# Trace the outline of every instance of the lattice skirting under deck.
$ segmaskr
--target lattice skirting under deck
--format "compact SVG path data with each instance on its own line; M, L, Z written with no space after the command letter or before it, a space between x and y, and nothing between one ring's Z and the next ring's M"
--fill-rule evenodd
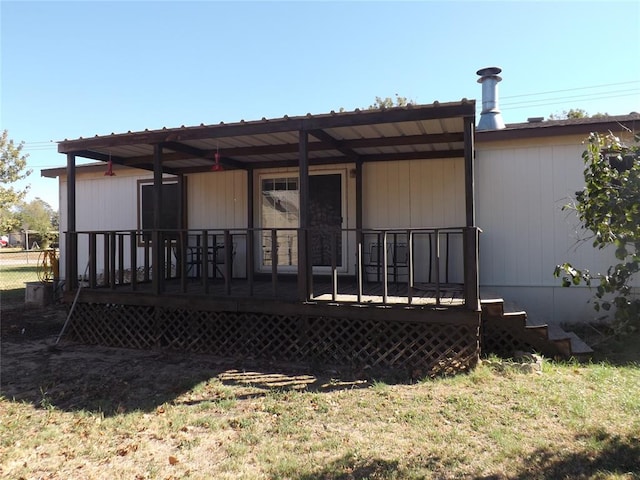
M67 330L68 338L83 343L132 348L164 348L212 354L225 357L314 362L332 365L348 365L355 368L375 368L401 370L414 377L459 373L472 368L477 362L479 354L479 324L428 323L392 320L386 321L320 316L280 315L234 312L213 312L108 304L78 303L75 308Z
M488 321L484 321L481 330L481 346L483 355L493 354L502 357L508 358L514 356L514 352L521 351L526 352L536 349L522 337L523 326L518 330L519 325L515 325L511 328L505 328L504 326L492 324Z

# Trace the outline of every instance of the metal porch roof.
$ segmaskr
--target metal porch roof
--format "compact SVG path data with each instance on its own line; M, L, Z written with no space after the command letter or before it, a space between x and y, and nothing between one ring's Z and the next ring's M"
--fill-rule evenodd
M59 142L58 151L62 153L144 169L153 170L154 146L161 145L163 171L175 174L203 172L211 169L215 153L219 151L224 169L242 169L298 165L300 132L308 132L308 156L310 165L334 163L352 162L358 159L364 162L379 161L463 157L465 145L465 124L475 123L475 101L463 99L459 102L439 103L382 109L277 118L227 124L205 125L106 135Z

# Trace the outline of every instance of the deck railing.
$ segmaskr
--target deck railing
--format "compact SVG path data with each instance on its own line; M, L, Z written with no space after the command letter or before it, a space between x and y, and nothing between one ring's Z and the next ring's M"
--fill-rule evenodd
M375 229L279 228L176 230L84 231L67 233L66 241L75 246L76 258L67 263L67 278L76 278L89 288L127 288L133 292L143 288L159 295L166 291L170 285L181 293L198 293L222 295L239 295L234 286L243 285L242 295L254 296L265 294L264 288L257 292L257 284L270 283L269 295L276 297L292 290L290 279L295 279L297 296L300 301L318 300L320 290L323 299L334 302L340 301L371 302L370 291L376 291L376 302L387 304L401 296L407 304L412 304L420 290L428 287L433 293L437 307L442 304L443 292L458 287L468 308L478 309L478 235L480 231L477 227L441 228ZM68 289L73 290L78 283L67 281ZM343 285L348 285L349 296L344 295Z

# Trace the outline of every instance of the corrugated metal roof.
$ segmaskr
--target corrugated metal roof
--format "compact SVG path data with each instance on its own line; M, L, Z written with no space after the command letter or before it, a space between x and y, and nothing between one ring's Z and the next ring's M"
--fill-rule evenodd
M231 124L205 125L106 135L59 142L58 152L101 161L111 160L115 163L145 169L153 169L155 146L161 146L163 169L170 173L187 173L207 170L213 165L215 152L219 152L225 168L247 168L269 166L298 165L301 132L308 134L308 158L310 164L350 162L359 159L365 162L415 158L460 157L464 155L465 137L465 126L475 121L475 102L464 99L459 102L401 107L379 110L371 110L288 117L247 122L243 121Z
M475 134L478 141L495 141L558 136L563 135L587 135L591 132L619 132L625 130L636 131L640 130L640 114L632 113L628 115L593 117L572 119L533 121L520 123L507 124L505 129L480 131Z

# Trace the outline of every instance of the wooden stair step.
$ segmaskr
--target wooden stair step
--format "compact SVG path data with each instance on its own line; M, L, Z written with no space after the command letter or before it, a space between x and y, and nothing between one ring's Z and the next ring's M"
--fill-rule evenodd
M526 316L526 311L520 306L514 302L509 302L505 301L504 304L503 309L506 315L507 314L525 314Z
M573 332L566 332L569 336L571 342L571 346L572 354L577 356L588 355L594 352L592 348L581 339L578 335Z
M549 339L553 340L569 338L569 334L563 328L558 325L554 324L547 325L547 326L549 334Z
M578 356L593 353L593 351L576 333L566 331L558 325L552 324L547 325L549 340L556 342L569 356L574 355Z
M566 357L588 355L594 351L573 332L568 332L558 325L539 323L528 318L526 311L513 302L507 302L502 298L494 293L483 291L481 295L481 307L483 311L482 319L495 327L502 324L502 328L515 329L521 329L522 335L535 335L528 338L542 350L546 351L550 354L555 351Z

